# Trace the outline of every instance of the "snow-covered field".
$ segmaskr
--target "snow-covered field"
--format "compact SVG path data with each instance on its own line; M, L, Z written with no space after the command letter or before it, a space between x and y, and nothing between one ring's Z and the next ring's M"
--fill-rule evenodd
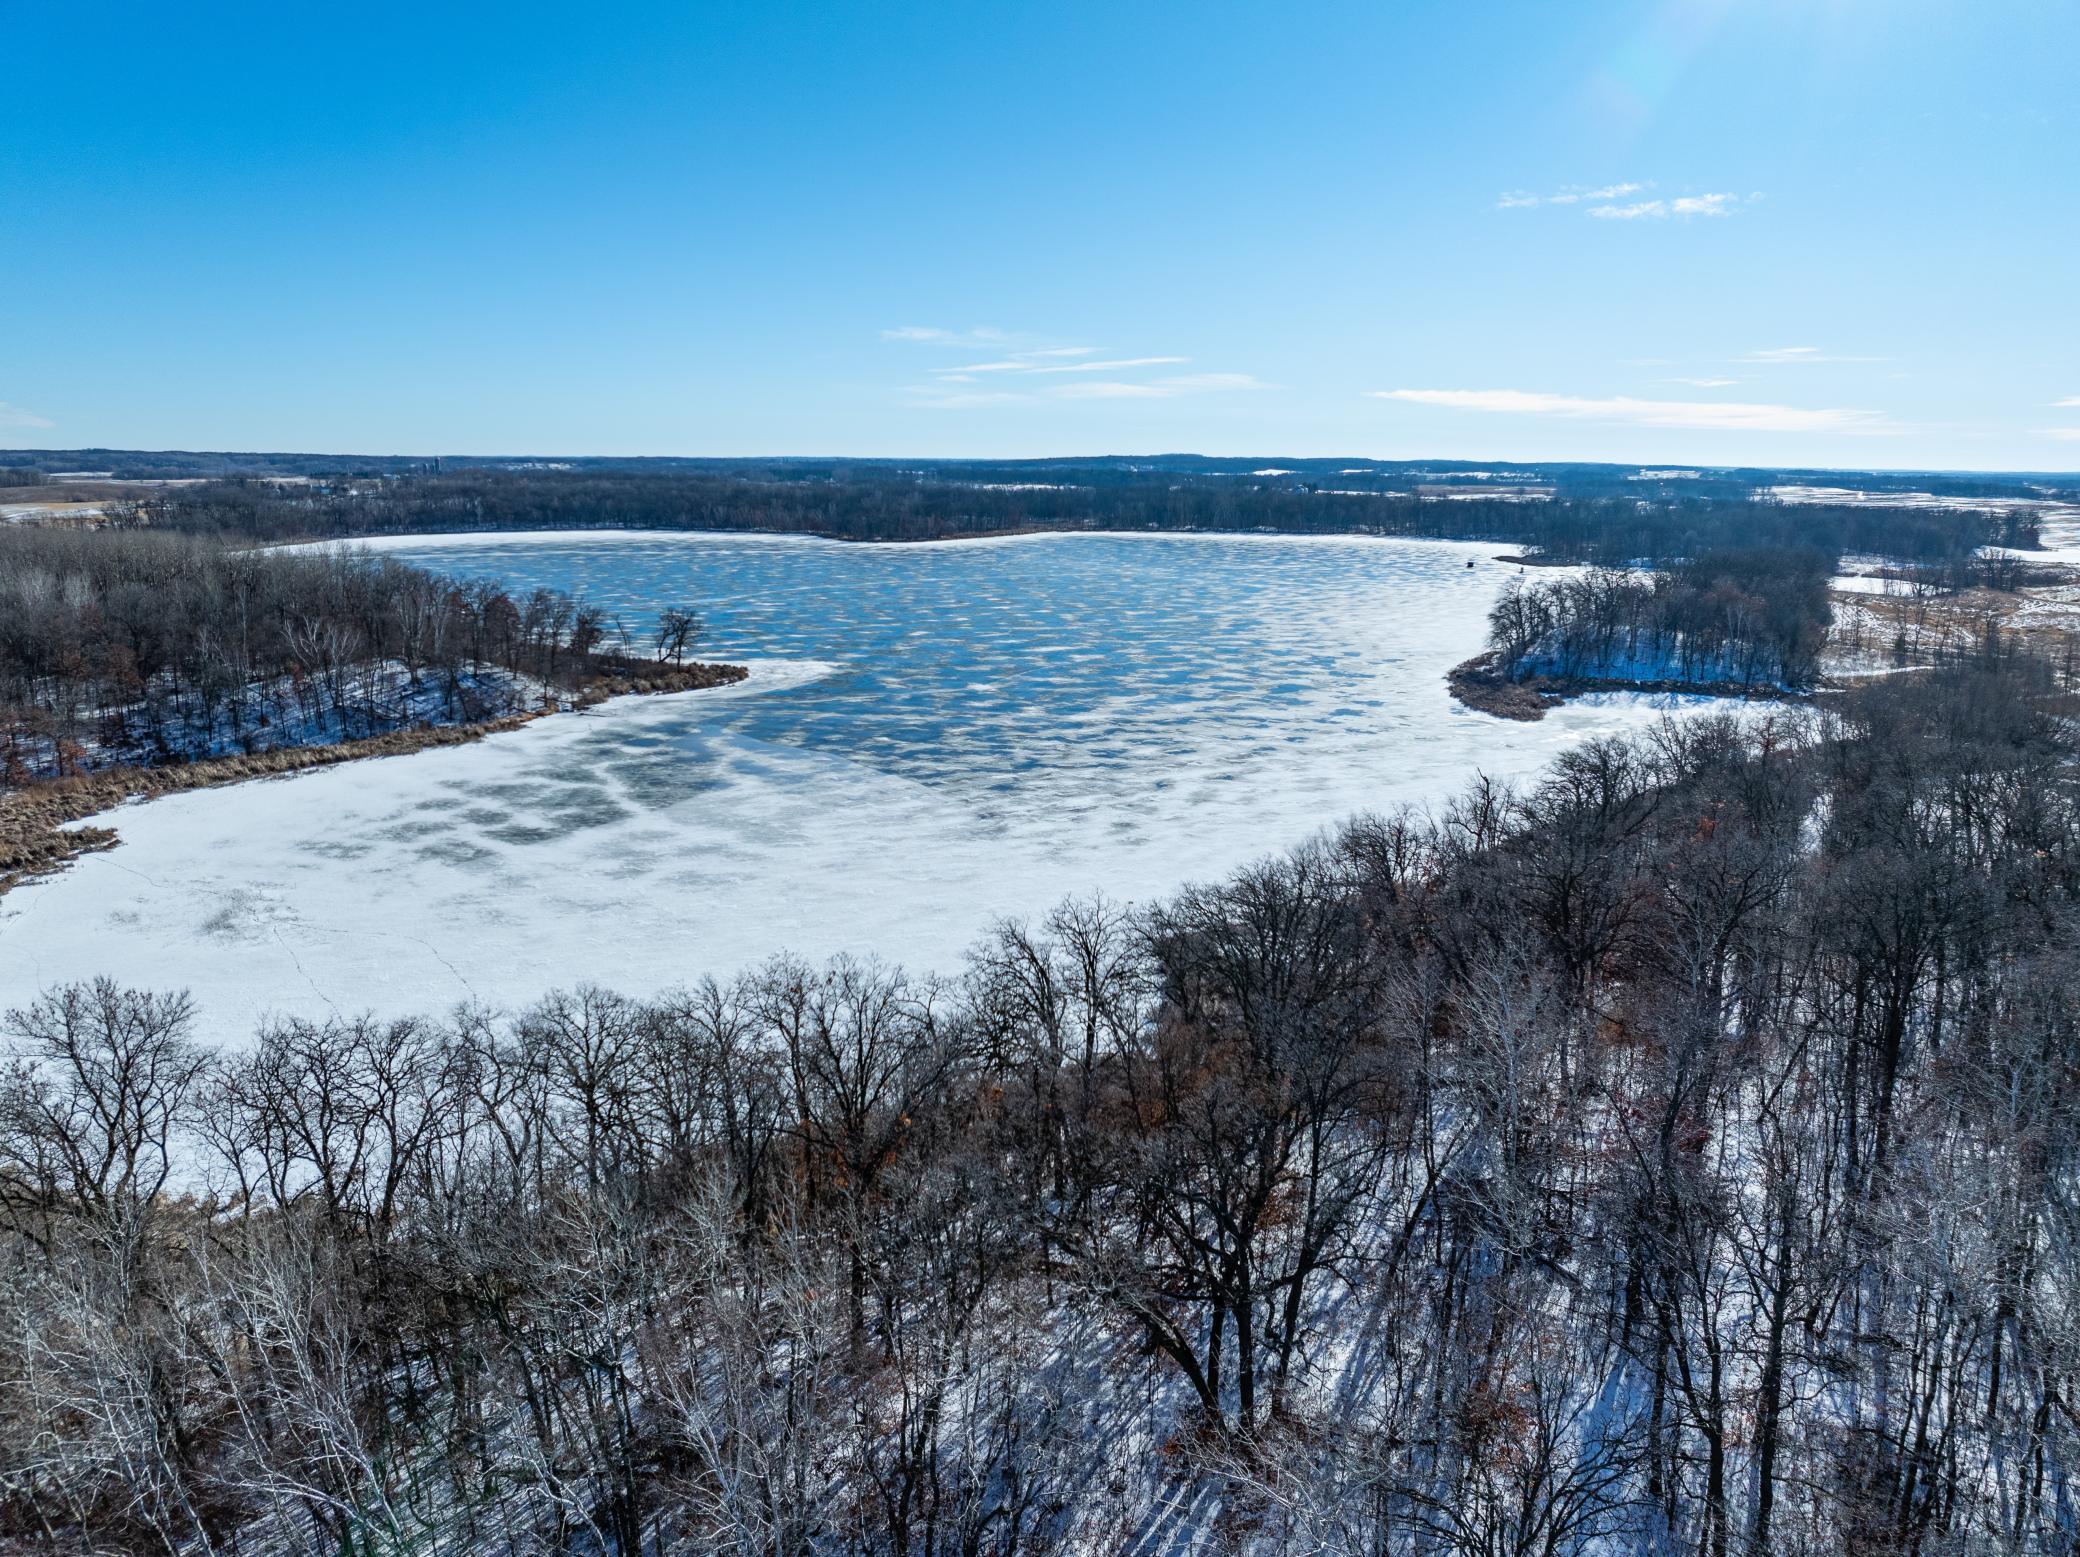
M1584 699L1533 725L1493 720L1451 702L1442 674L1482 645L1486 608L1516 570L1477 545L1354 538L1052 535L1000 542L868 547L765 537L582 533L413 540L389 548L439 570L566 588L623 615L639 634L662 605L691 602L710 620L702 656L751 662L747 684L675 697L621 699L476 743L134 804L98 819L120 830L122 845L0 899L0 1010L52 982L106 973L133 984L192 989L211 1037L235 1040L265 1013L438 1011L470 998L507 1006L585 980L639 993L735 970L785 948L814 958L844 950L948 969L995 915L1035 915L1072 892L1142 900L1280 848L1353 811L1445 800L1476 772L1527 777L1567 743L1652 722L1678 700L1612 696Z
M1913 594L1916 586L1909 580L1870 575L1844 574L1831 578L1829 588L1837 593L1891 596L1905 596Z
M1760 495L1780 503L1796 506L1856 506L1907 510L1980 512L1992 514L2031 514L2043 521L2069 522L2080 517L2073 506L2053 497L1966 497L1917 491L1869 490L1817 485L1776 485L1761 489Z

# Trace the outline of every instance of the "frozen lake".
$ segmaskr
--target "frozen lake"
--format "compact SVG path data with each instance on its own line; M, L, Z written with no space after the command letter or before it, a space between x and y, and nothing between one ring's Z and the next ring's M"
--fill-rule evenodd
M1486 609L1515 570L1481 546L1377 539L1087 535L898 547L759 537L586 533L412 540L385 549L442 572L562 588L621 614L639 635L665 604L693 603L709 620L701 656L751 662L752 681L720 692L622 700L468 745L129 805L99 820L120 829L122 845L0 899L0 1010L50 983L105 973L130 983L192 989L211 1037L236 1038L267 1012L441 1011L467 998L508 1006L583 980L640 993L739 969L783 948L816 958L843 950L947 969L997 915L1034 915L1074 892L1143 900L1281 848L1354 811L1445 799L1476 772L1525 777L1568 742L1653 721L1671 700L1610 696L1582 700L1533 725L1496 721L1451 701L1442 674L1482 645Z

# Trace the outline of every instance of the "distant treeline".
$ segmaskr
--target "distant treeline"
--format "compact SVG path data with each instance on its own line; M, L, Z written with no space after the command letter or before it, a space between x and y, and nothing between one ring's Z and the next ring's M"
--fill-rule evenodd
M1599 568L1555 580L1512 584L1490 611L1491 645L1499 657L1501 672L1512 679L1538 676L1644 682L1671 681L1803 689L1815 682L1831 616L1827 592L1832 559L1810 549L1714 552L1650 574Z
M88 531L20 526L0 529L0 782L19 782L117 761L158 761L376 734L414 720L482 717L511 710L533 684L568 685L588 674L611 629L600 612L543 589L516 600L493 583L454 584L417 568L366 556L232 550L211 539L169 533Z
M952 482L863 467L817 479L748 478L740 475L563 470L426 473L285 485L243 480L164 490L141 509L145 522L178 530L259 539L469 530L610 527L794 532L857 540L914 540L1047 529L1264 530L1292 533L1365 533L1477 540L1537 549L1554 557L1612 562L1692 556L1739 547L1812 547L1832 555L1854 550L1928 562L1958 558L1987 543L2036 544L2029 516L1677 498L1597 496L1528 500L1501 495L1441 499L1398 493L1314 490L1304 484L1107 469L1104 480L1089 484Z
M1792 467L1644 468L1635 463L1476 461L1449 459L1380 460L1363 457L1215 456L1181 453L992 459L802 457L379 455L280 452L91 450L0 450L0 469L24 465L48 471L103 472L116 479L313 478L324 480L430 474L562 472L650 477L691 475L750 481L852 483L907 482L1090 486L1214 478L1261 484L1382 490L1424 484L1552 487L1564 496L1737 497L1775 486L1837 487L1872 493L1914 491L1961 498L2080 498L2080 482L2070 473L1975 473L1848 470Z
M2043 665L1991 655L1923 677L1882 678L1810 717L1698 720L1574 749L1522 794L1480 783L1436 817L1381 817L1140 913L1087 902L989 935L957 982L790 961L639 1002L590 989L546 998L510 1019L274 1021L234 1053L204 1052L187 999L96 985L55 989L5 1019L18 1064L0 1079L0 1545L20 1552L875 1557L1168 1550L1421 1557L2054 1554L2080 1547L2080 800L2075 726Z

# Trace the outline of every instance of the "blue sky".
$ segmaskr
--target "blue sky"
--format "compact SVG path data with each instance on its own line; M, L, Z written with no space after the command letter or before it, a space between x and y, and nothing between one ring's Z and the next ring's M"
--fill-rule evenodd
M0 445L559 453L1024 455L1162 451L2080 469L2080 6L2067 0L1377 0L1370 4L663 4L138 4L0 0L8 88L0 119Z

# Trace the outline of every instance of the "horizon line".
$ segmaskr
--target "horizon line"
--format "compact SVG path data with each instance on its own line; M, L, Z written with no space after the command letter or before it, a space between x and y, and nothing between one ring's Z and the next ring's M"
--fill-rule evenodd
M1696 469L1701 472L1800 471L1882 476L2006 475L2080 480L2080 467L1853 465L1754 462L1732 463L1671 458L1533 459L1510 456L1451 455L1387 456L1360 454L1208 454L1187 450L1032 455L800 453L705 454L697 453L574 453L551 451L502 451L481 453L456 450L382 453L280 448L197 448L85 445L66 448L46 447L0 448L0 466L42 455L94 455L412 461L459 459L473 461L676 461L720 464L766 462L815 463L819 462L894 463L917 461L987 465L1183 459L1228 462L1287 460L1310 465L1356 459L1386 466L1448 463L1535 468L1593 468Z

